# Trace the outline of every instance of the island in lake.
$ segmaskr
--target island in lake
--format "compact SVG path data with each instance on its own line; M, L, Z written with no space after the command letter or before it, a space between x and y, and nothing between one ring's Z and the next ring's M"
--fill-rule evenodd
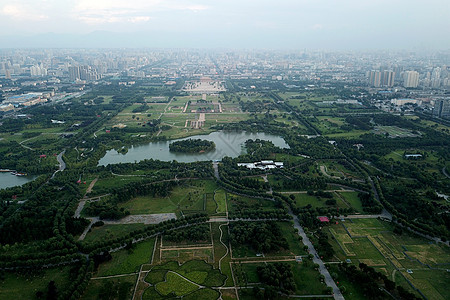
M198 153L207 152L215 149L216 145L213 141L204 140L200 139L186 139L188 140L184 140L176 141L174 142L169 145L169 149L171 152L192 153Z

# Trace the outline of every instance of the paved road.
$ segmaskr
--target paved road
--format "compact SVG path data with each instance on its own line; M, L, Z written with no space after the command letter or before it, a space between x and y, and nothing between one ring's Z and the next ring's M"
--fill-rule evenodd
M300 224L297 216L290 211L290 213L294 220L294 228L296 228L299 234L302 238L303 243L308 247L308 252L313 255L313 262L319 265L319 271L325 278L325 282L327 286L333 288L333 293L334 299L345 299L331 276L329 272L326 268L322 260L318 256L317 252L309 239L306 235L303 229Z
M80 241L84 240L84 239L94 223L97 223L95 222L100 221L100 218L98 217L95 217L91 218L85 218L89 220L90 220L91 223L86 227L84 231L80 236L78 240Z
M57 160L59 164L59 169L53 173L52 177L50 178L53 179L57 172L61 172L65 170L66 166L65 162L63 161L62 156L64 155L65 151L64 149L62 152L57 155Z
M213 164L214 174L217 179L217 180L221 180L220 179L218 168L218 162L213 162Z

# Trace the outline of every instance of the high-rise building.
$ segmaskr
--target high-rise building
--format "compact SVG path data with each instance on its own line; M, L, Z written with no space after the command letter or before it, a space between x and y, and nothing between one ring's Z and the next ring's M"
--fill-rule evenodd
M381 85L381 72L379 71L373 70L369 72L369 85L373 87L380 87Z
M419 82L419 73L415 71L406 71L404 74L404 87L407 88L415 88L418 86Z
M394 72L389 70L386 70L382 72L381 81L381 85L387 87L392 87L394 86L394 82L395 74Z
M72 66L68 67L69 75L69 79L72 81L76 81L74 80L80 79L80 70L78 66Z
M11 79L11 73L9 69L6 69L5 72L5 78L7 79Z
M433 115L437 117L444 118L450 118L450 99L439 99L441 100L436 100L435 105L433 111Z

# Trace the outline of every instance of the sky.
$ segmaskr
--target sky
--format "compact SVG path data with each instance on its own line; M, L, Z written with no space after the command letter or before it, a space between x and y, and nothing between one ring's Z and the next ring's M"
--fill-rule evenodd
M256 0L0 0L0 48L29 47L128 47L233 48L358 50L363 49L422 49L431 50L450 49L450 0Z

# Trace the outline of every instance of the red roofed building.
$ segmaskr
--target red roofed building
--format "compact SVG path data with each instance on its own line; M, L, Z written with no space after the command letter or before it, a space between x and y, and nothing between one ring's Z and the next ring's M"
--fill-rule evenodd
M328 217L322 216L323 217L318 217L319 221L323 222L327 222L328 224L329 220Z
M46 156L47 155L44 154L40 155L40 158L45 158Z

